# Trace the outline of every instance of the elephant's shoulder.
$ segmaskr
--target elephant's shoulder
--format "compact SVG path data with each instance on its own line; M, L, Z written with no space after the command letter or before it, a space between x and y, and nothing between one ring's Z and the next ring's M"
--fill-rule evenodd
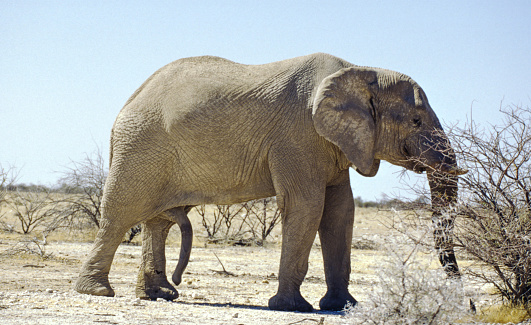
M201 67L216 66L239 65L239 64L233 61L223 58L215 56L205 55L207 56L201 56L191 57L179 59L168 64L161 69L166 69L170 70L177 69L200 69Z
M353 66L353 64L345 60L333 55L326 53L320 52L315 53L311 54L297 58L297 59L308 62L312 62L319 66L325 66L334 67L335 69L339 69Z

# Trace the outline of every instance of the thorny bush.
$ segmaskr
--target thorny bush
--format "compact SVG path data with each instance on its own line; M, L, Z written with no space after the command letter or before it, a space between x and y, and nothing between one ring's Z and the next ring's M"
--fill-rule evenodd
M483 283L493 286L496 290L496 294L504 303L514 307L525 307L531 317L531 119L531 109L513 106L500 109L503 118L500 124L483 127L471 120L460 127L456 125L447 127L447 135L461 168L468 169L468 173L459 178L459 197L458 202L442 213L442 217L454 231L454 245L459 255L471 257L476 263L463 271ZM417 183L409 188L418 196L428 198L429 194L424 185ZM407 219L417 227L423 223L413 220L421 214L413 212L412 217Z
M531 109L513 106L501 109L504 118L502 124L483 128L471 121L462 128L452 127L450 135L451 141L462 166L470 171L461 178L461 199L455 208L461 217L457 219L455 240L458 246L481 263L481 269L471 268L467 271L477 278L494 286L503 300L513 306L523 306L531 312L531 123Z
M386 252L387 257L385 261L377 267L378 282L369 295L369 299L358 306L347 306L345 310L348 322L354 324L452 324L466 315L466 304L464 304L464 294L461 279L448 278L441 268L434 269L430 268L431 261L429 251L425 250L423 245L412 241L407 235L389 235L383 248Z

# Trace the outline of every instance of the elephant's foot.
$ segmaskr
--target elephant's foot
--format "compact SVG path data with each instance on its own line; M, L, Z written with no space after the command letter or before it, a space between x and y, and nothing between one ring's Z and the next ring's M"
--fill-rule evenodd
M332 293L329 290L325 295L320 301L319 305L321 310L340 311L344 309L346 305L350 303L351 306L356 306L357 302L347 290L342 293Z
M145 290L136 290L136 297L145 300L156 300L160 298L170 301L177 299L179 295L176 289L172 288L162 287L151 287Z
M156 300L160 298L170 301L177 299L179 295L177 290L167 281L163 281L163 283L156 285L150 285L149 287L141 286L137 286L135 291L138 298L145 300Z
M312 305L305 300L298 292L294 295L289 295L277 293L276 295L270 298L268 306L272 310L289 311L310 312L314 311Z
M113 297L115 294L114 290L111 287L107 279L103 280L99 278L93 277L86 275L81 275L77 280L73 288L78 292L84 294L89 294L99 296L106 296Z

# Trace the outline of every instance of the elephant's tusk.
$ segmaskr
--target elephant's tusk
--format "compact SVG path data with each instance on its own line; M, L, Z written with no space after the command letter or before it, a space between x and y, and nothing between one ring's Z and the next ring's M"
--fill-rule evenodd
M438 164L435 166L430 166L437 171L455 176L459 176L468 173L468 171L469 170L460 168L456 165L452 165L444 163L440 163L442 164Z
M449 171L449 174L456 176L464 175L464 174L468 173L468 169L464 169L456 167L456 168L453 169Z

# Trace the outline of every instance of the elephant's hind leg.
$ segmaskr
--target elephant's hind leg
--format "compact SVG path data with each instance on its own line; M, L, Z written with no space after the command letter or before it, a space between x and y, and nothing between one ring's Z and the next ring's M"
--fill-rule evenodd
M166 300L175 300L178 296L178 291L168 282L166 273L165 243L169 230L176 223L162 215L152 218L144 223L142 229L142 260L137 280L136 291L136 296L141 299L154 300L158 298L162 298Z
M114 296L114 291L111 287L108 279L108 275L111 267L114 255L126 232L134 224L124 224L102 220L101 227L98 232L91 251L87 259L82 268L80 275L75 284L74 289L81 293L102 296Z

